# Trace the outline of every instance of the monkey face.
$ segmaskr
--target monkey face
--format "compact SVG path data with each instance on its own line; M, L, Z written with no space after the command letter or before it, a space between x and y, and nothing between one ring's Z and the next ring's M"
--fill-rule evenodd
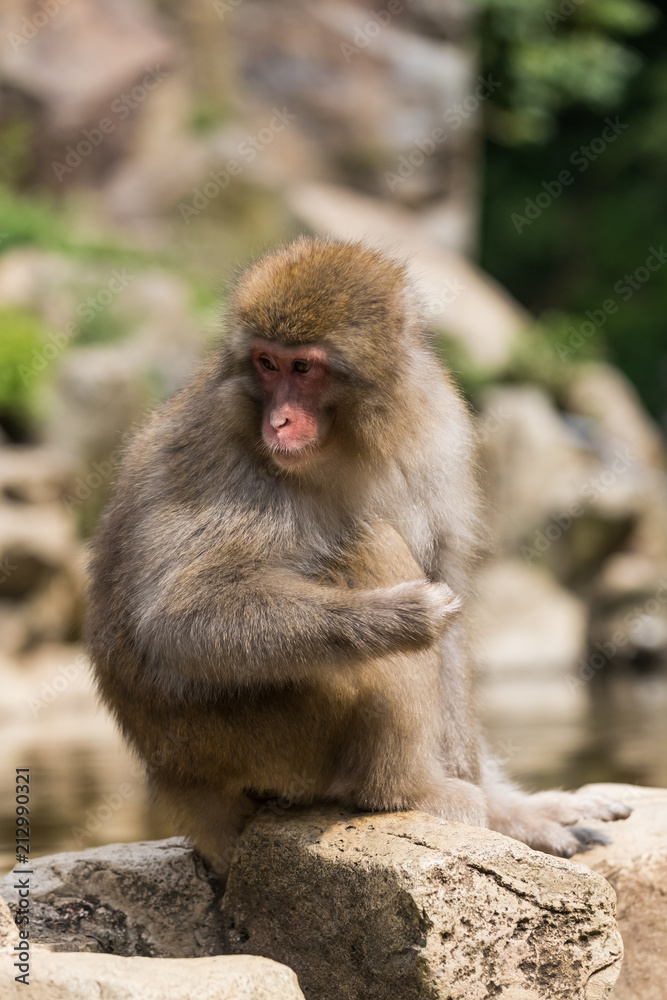
M283 468L290 468L312 461L326 443L332 420L330 397L332 378L326 349L315 345L285 346L274 341L255 339L250 344L250 355L261 389L263 403L262 424L262 438L274 461Z

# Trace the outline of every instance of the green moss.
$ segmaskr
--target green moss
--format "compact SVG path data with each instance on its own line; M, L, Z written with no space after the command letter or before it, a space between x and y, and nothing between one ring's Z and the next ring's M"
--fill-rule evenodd
M19 436L28 431L34 420L37 411L35 389L41 378L41 372L48 364L41 354L45 338L45 331L39 319L29 312L11 307L2 307L0 311L0 422L12 436Z
M5 251L14 246L25 244L35 244L47 247L60 247L65 237L54 203L45 198L32 197L28 200L11 190L4 184L0 183L0 251Z

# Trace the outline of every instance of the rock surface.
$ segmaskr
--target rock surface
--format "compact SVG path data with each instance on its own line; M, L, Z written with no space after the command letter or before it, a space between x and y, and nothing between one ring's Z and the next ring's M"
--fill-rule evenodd
M172 996L170 992L142 993L143 963L124 964L120 957L152 957L156 978L165 960L192 956L188 969L201 969L204 987L209 967L194 961L231 952L260 954L293 968L308 999L373 997L479 999L481 986L511 1000L604 1000L618 975L624 938L625 958L612 1000L667 1000L667 959L664 952L664 929L667 925L667 790L603 784L593 788L634 807L632 818L609 829L612 845L580 855L576 862L554 859L492 832L446 823L422 813L350 815L333 810L286 813L282 818L254 821L244 834L221 905L220 885L178 839L111 846L34 860L31 887L31 931L41 950L33 968L45 997L87 996L124 997ZM54 992L69 969L90 990L79 994ZM0 904L0 946L12 942L15 929ZM13 909L17 902L11 875L0 882L0 893ZM116 994L114 980L132 982L137 969L136 993ZM299 996L285 991L248 993L247 997ZM46 952L113 952L112 956L50 954ZM163 982L177 988L179 962ZM618 930L614 920L614 893L600 876L608 880L618 895ZM247 996L238 993L200 993L196 996Z
M589 787L593 790L619 798L635 810L626 822L614 826L611 846L599 847L582 856L582 861L606 878L616 890L618 926L624 942L625 956L620 976L612 995L614 1000L667 1000L667 893L667 790L632 786L598 784Z
M304 1000L296 976L292 970L267 959L254 956L236 956L184 959L127 958L114 955L76 954L55 954L38 948L33 960L28 990L31 1000L125 1000L275 1000ZM3 955L0 959L0 975L7 983L1 994L3 1000L17 1000L25 996L25 986L13 981L12 958Z
M0 952L12 948L19 938L18 929L12 918L11 913L4 899L0 898Z
M278 821L255 820L244 834L223 901L223 917L230 950L243 953L260 953L294 967L308 1000L347 1000L351 997L460 1000L499 995L516 1000L602 1000L617 980L623 949L614 916L614 895L607 883L579 864L542 855L515 841L484 830L444 822L424 814L348 815L331 810L295 813Z
M214 878L209 879L199 860L178 838L163 841L112 845L76 853L65 853L34 860L31 881L31 931L36 941L57 951L107 952L124 956L199 957L222 954L219 910L220 887ZM0 883L0 894L14 910L17 900L13 877L9 874Z

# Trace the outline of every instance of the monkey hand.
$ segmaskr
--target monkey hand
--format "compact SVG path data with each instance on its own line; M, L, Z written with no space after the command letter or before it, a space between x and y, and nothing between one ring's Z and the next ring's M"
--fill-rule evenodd
M398 620L402 622L407 636L410 633L417 644L431 645L442 637L462 607L462 599L445 583L430 583L423 581L415 581L388 588L383 592L393 605Z
M430 583L421 585L423 603L429 616L435 639L440 638L446 631L463 606L462 598L458 595L445 583Z

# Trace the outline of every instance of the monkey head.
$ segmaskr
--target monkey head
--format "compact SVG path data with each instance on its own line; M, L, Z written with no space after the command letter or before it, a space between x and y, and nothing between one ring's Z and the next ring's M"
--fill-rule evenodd
M282 469L300 469L313 464L337 444L345 443L345 454L359 454L372 442L374 455L381 447L384 414L400 412L398 398L416 341L417 321L404 265L365 245L303 238L261 260L242 275L234 296L225 348L228 365L234 374L245 376L247 392L256 401L260 415L257 431L264 450Z

